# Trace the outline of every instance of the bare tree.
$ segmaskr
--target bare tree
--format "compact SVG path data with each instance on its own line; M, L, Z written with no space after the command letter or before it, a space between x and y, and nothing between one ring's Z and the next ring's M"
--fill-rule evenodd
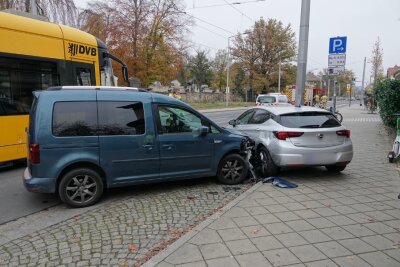
M38 14L47 17L49 21L59 23L76 27L78 20L78 10L73 0L56 0L58 1L50 0L36 0L38 9ZM27 12L30 12L31 10L30 0L0 0L0 9L14 9Z
M384 77L383 70L383 64L382 66L383 60L383 50L381 46L380 40L379 36L374 45L372 52L372 56L371 60L372 66L371 73L374 77L374 81L373 88L375 89L377 85L377 81L383 78Z

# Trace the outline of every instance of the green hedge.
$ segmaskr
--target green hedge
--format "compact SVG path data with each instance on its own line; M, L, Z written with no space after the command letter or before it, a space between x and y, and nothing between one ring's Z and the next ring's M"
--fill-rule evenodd
M396 124L396 119L392 114L396 113L400 113L400 80L385 80L380 82L376 89L375 94L380 110L380 115L385 125L390 127L395 128Z

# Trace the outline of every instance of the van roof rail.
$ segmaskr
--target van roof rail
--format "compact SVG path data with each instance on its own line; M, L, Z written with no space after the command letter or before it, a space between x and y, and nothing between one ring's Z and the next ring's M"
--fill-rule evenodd
M123 87L105 86L58 86L54 87L50 87L46 90L54 91L59 90L122 90L126 91L143 92L148 92L148 90L143 88L129 87Z

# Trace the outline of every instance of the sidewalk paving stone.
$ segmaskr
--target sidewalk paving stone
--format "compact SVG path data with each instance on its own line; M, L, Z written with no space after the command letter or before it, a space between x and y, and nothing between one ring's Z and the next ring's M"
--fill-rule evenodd
M399 266L399 262L387 255L380 251L376 252L374 252L363 254L358 255L366 261L373 266L395 267L397 267Z
M255 252L257 253L252 253L235 256L236 259L239 263L241 267L250 267L259 266L272 267L271 263L259 252Z
M271 262L273 266L281 266L290 265L298 263L300 263L300 260L291 252L286 248L282 248L280 249L263 251L263 255L267 258L269 262Z

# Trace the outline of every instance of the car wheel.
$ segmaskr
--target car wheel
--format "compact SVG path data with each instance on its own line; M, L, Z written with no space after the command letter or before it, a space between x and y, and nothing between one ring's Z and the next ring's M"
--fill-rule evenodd
M238 184L242 182L246 178L248 171L248 165L244 159L244 158L237 154L229 154L222 159L218 167L217 178L221 183L231 185Z
M59 195L61 200L68 205L75 208L86 207L95 204L100 198L103 192L103 183L101 178L99 174L91 169L85 168L78 168L80 169L75 169L69 172L63 176L59 185Z
M346 167L348 165L326 165L325 167L328 171L332 172L336 172L337 173L343 171Z
M260 147L257 151L258 162L260 166L259 165L256 169L257 171L259 176L266 177L271 176L277 174L279 171L279 167L275 165L269 152L265 147Z

